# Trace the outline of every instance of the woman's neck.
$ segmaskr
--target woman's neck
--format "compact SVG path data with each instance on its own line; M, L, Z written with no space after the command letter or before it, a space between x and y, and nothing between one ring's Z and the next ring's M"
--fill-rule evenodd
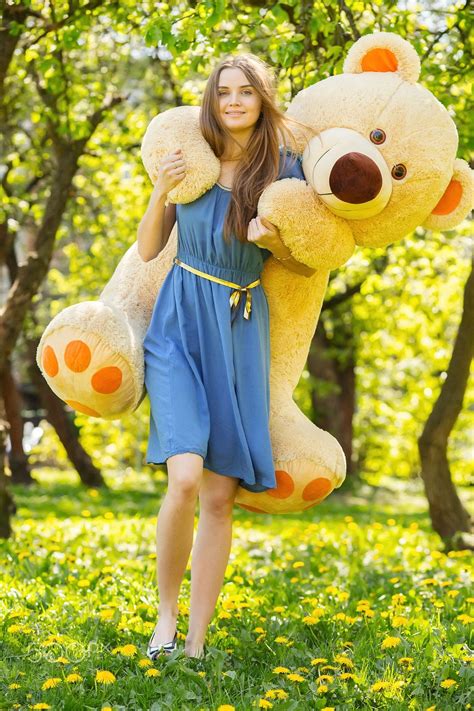
M224 151L220 159L221 161L236 162L242 157L242 153L249 141L253 131L248 131L230 134L237 141L238 145L233 141L227 141Z

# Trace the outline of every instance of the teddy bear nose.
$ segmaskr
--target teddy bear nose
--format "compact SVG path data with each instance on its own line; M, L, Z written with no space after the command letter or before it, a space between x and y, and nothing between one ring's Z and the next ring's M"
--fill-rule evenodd
M358 152L349 152L338 159L332 168L329 179L330 188L334 196L345 202L355 204L366 203L377 196L382 186L382 175L376 163L366 155Z

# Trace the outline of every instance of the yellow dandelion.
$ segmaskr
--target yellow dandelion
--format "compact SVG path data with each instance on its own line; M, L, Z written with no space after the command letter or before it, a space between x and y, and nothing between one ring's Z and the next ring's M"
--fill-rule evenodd
M447 591L447 596L451 598L455 598L459 593L459 590L454 589L452 590Z
M284 700L284 699L288 698L288 693L282 689L270 689L264 694L267 698Z
M405 664L409 665L410 664L414 661L413 658L409 657L403 657L398 660L399 665L400 664Z
M155 668L150 668L145 672L145 676L149 677L153 677L160 676L161 674L160 670L159 670Z
M82 579L78 580L77 584L79 588L85 588L90 586L90 581L87 579Z
M12 683L7 687L10 689L17 689L21 688L21 685L17 683Z
M474 622L474 618L467 614L460 614L455 618L464 624L470 624Z
M302 618L303 623L310 625L316 624L320 621L319 617L309 616L304 616L306 617Z
M287 678L292 681L301 682L305 681L304 677L299 674L295 673L289 673L291 674L287 674Z
M411 623L407 617L400 615L395 615L392 619L391 623L393 627L402 627L407 626Z
M261 708L272 708L273 706L273 704L269 701L265 699L261 698L262 699L259 699L258 707Z
M231 619L232 615L228 612L224 610L221 610L218 615L218 619Z
M218 707L217 711L235 711L235 707L232 705L227 704L223 704Z
M52 707L46 703L42 702L40 702L30 707L33 709L49 709Z
M273 611L277 613L284 613L286 608L282 606L277 606L273 608Z
M346 672L343 673L341 673L340 678L341 680L345 680L350 679L355 680L356 676L352 673Z
M65 678L66 682L70 683L74 683L79 682L83 680L82 676L76 673L71 673Z
M153 665L150 659L144 658L138 662L138 666L141 668L145 668Z
M376 681L371 687L371 691L377 692L382 690L387 689L390 687L390 683L387 681Z
M112 707L108 706L106 706L101 708L101 711L113 711Z
M453 679L450 678L443 680L440 684L441 687L447 689L457 686L457 682Z
M61 678L48 678L42 685L42 690L45 690L56 687L62 681Z
M112 512L110 511L108 511L104 513L103 516L105 519L113 519L115 518L115 514Z
M334 678L333 676L326 674L322 674L324 675L320 675L316 680L317 683L319 684L325 682L325 681L332 682Z
M121 647L120 653L124 656L128 657L132 657L136 655L138 650L136 646L132 644L128 644Z
M462 656L461 657L461 661L466 662L474 662L474 656L470 655L464 655Z
M354 665L352 661L349 657L345 655L339 654L334 657L334 661L342 665L343 665L353 669Z
M310 661L311 665L314 666L319 664L323 664L327 662L329 660L325 658L315 658Z
M287 668L282 666L280 666L273 669L273 673L278 673L276 674L283 673L288 673L291 671Z
M332 619L333 619L336 621L342 621L346 620L347 617L345 613L341 612L334 614Z
M110 684L116 682L116 676L112 672L105 670L97 670L95 680L96 682L104 684Z
M300 561L295 561L297 562L294 562L292 567L296 569L297 568L305 567L304 566L304 562Z
M13 624L8 627L7 630L10 634L15 634L22 633L23 631L23 625L21 624Z
M384 649L397 647L401 642L401 639L398 637L393 637L389 636L384 639L381 645L381 648Z
M68 664L71 662L66 658L61 656L54 660L57 663L64 664Z
M328 686L324 684L322 684L318 687L317 691L318 693L323 694L327 692L328 690Z
M111 609L104 609L99 612L99 618L102 620L110 620L113 616L114 618L115 610Z
M202 677L206 676L206 672L202 671L198 671L198 675Z
M275 640L276 643L283 644L287 643L289 641L287 637L283 636L278 636Z

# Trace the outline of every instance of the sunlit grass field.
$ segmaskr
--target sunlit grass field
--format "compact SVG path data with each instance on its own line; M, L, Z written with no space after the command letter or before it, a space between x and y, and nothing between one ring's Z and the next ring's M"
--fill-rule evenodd
M15 539L0 543L0 618L1 628L0 709L124 709L240 711L258 708L286 711L305 709L417 709L441 711L471 707L473 680L471 555L465 551L444 554L439 539L431 531L420 483L388 480L377 490L365 487L354 495L347 486L301 516L251 514L235 507L233 547L221 596L206 641L206 659L188 659L182 651L187 627L190 575L188 568L180 596L179 651L152 663L145 657L146 644L155 624L157 601L154 546L156 517L167 480L163 473L137 475L130 471L107 479L111 490L102 492L82 487L73 473L41 470L34 473L42 485L14 488L18 511L14 519Z

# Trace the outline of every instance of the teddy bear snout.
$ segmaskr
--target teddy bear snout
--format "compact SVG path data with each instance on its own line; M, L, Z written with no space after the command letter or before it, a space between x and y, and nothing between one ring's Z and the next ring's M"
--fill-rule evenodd
M326 129L310 140L303 154L303 169L308 183L313 187L319 198L335 215L347 219L363 219L374 216L382 211L389 201L392 193L392 178L386 162L379 149L364 136L352 129L340 128Z
M381 190L383 181L380 170L373 160L368 156L358 152L349 152L338 159L331 170L329 177L329 186L334 196L347 203L356 204L365 203L375 198Z

